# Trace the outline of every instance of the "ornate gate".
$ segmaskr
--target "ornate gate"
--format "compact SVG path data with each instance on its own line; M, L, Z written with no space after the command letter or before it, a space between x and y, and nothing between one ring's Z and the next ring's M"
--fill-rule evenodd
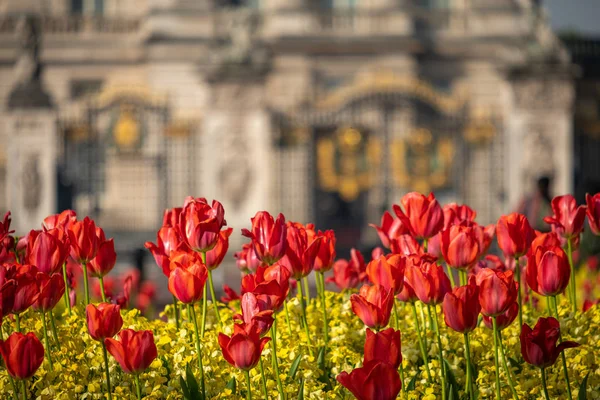
M307 111L289 114L277 114L274 125L281 155L280 166L281 173L294 175L295 184L304 177L307 201L304 210L286 210L289 189L297 194L298 189L290 188L281 178L279 187L281 208L300 219L315 221L319 229L335 228L338 235L339 250L342 255L352 246L370 247L378 243L374 230L366 229L368 223L378 223L381 213L408 191L434 192L441 201L473 201L481 208L487 199L478 202L473 198L485 193L486 188L472 186L483 182L487 185L500 184L502 177L496 174L493 146L501 146L495 139L496 124L489 118L471 116L465 97L459 94L446 94L421 81L400 78L391 74L369 76L326 96ZM299 165L294 168L294 154L304 160L307 173L303 176Z

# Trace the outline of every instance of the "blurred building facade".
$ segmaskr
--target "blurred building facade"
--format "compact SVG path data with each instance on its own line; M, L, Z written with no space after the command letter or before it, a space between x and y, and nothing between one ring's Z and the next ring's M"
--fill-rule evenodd
M228 224L239 232L258 209L282 212L291 220L316 223L319 228L336 228L341 251L353 246L370 247L378 242L368 223L378 223L381 213L408 191L434 192L443 201L466 202L478 211L480 223L488 223L512 209L540 175L552 175L556 194L573 190L573 67L563 45L552 33L543 10L532 0L94 0L0 0L0 96L4 123L0 132L0 209L11 209L18 229L28 229L39 216L69 207L92 217L124 247L138 246L155 236L164 208L180 205L187 194L219 199L225 206ZM233 234L230 249L238 249L244 239Z

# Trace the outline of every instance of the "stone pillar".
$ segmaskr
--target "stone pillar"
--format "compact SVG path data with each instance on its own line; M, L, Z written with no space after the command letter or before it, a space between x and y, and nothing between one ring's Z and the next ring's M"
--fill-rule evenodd
M47 216L56 212L56 155L57 151L56 140L56 117L51 109L21 109L13 111L7 115L6 128L9 135L7 158L7 202L13 216L13 224L17 235L24 235L31 229L39 229L42 220Z
M249 228L251 218L257 211L268 210L274 213L272 201L272 187L275 161L272 146L269 114L263 105L264 87L262 80L250 81L230 81L226 80L211 83L211 101L204 118L199 165L202 184L198 195L221 201L225 209L227 224L235 229L230 238L230 254L241 249L241 245L248 240L240 235L240 228ZM239 272L234 264L232 256L227 256L222 267L217 270L216 280L219 288L223 282L235 286L239 280Z
M568 74L558 75L547 72L516 77L512 83L513 95L512 102L513 106L509 116L505 146L507 172L506 177L506 184L508 196L508 205L513 211L522 197L533 190L537 178L550 175L553 184L551 188L553 195L571 193L573 189L573 136L571 120L574 91L572 79Z
M41 79L43 68L39 56L41 44L41 20L38 14L29 12L20 14L17 32L19 46L14 71L14 86L8 98L5 122L6 135L8 139L7 150L7 198L8 208L12 211L15 231L17 235L25 235L30 229L38 228L45 217L56 212L56 117L51 99L44 89Z

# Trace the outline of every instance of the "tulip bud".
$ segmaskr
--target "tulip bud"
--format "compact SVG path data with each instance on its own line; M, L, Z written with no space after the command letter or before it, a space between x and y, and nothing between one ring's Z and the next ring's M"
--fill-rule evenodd
M447 264L452 267L460 269L470 269L477 260L480 253L479 249L479 245L475 231L472 227L460 225L452 225L447 229L442 231L440 244L441 252Z
M64 295L65 288L64 279L60 273L56 273L49 276L48 274L41 272L37 272L36 279L39 290L37 300L33 305L33 308L44 312L51 311Z
M87 305L86 312L88 331L93 340L102 341L106 338L112 337L119 332L123 324L123 320L120 311L120 306L118 305L107 303L101 303L96 306L92 304Z
M248 332L239 325L234 325L234 334L230 337L222 333L219 333L218 341L221 348L223 356L227 362L239 369L246 371L253 369L258 363L264 347L271 339L270 337L260 338L259 330L252 330Z
M375 333L369 329L366 330L366 338L364 348L364 363L367 363L371 361L378 361L388 363L398 368L402 362L401 343L401 332L393 329L394 328L389 328Z
M93 259L96 255L98 244L98 240L95 223L89 217L85 217L83 221L78 221L74 222L69 226L68 231L71 249L71 255L78 263L86 263Z
M59 271L69 255L70 247L68 237L61 229L52 229L35 235L35 238L31 237L28 242L27 259L30 264L36 266L40 272L43 272L49 275Z
M350 299L353 312L362 320L365 325L373 329L381 329L388 325L394 300L393 291L386 289L382 286L375 285L373 286L363 285L358 294L353 294Z
M467 285L454 288L452 292L446 293L442 306L445 321L447 326L460 333L467 333L472 331L476 328L481 307L479 303L479 290L476 284L475 277L471 276Z
M524 214L513 213L506 216L501 216L497 223L496 232L498 244L506 257L518 258L526 254L534 238L535 234Z
M596 193L596 194L592 196L586 193L587 214L589 225L591 230L595 235L600 236L600 193Z
M377 259L371 261L367 266L366 272L370 280L373 284L380 285L389 290L391 289L396 295L402 291L404 280L404 272L406 265L406 257L399 255L390 255L389 257L381 256Z
M529 286L533 291L543 296L555 296L563 292L569 283L571 268L566 254L559 246L538 246L533 253L529 252L526 273L526 279Z
M99 244L98 250L95 258L90 261L88 265L88 273L92 276L99 278L101 278L108 274L114 267L116 263L116 257L117 257L114 246L114 241L111 237L111 239L104 241Z
M513 277L513 272L509 270L503 272L485 268L480 271L476 277L479 288L479 299L483 314L492 317L497 316L503 313L516 301L518 292L517 285Z
M168 289L178 300L185 304L193 303L201 300L208 273L206 268L198 258L189 256L191 257L185 258L173 259L171 263L173 267L168 280Z
M553 226L553 230L560 232L560 235L566 239L572 239L579 236L582 231L583 231L586 213L586 206L577 206L576 200L572 195L568 194L569 195L557 196L552 199L551 205L554 215L550 217L545 217L544 221Z
M451 283L443 268L434 262L428 260L427 256L413 256L408 259L405 271L405 276L410 285L419 299L424 303L429 305L438 304L442 302L446 293L451 292Z
M108 337L104 341L107 350L115 359L118 362L125 373L129 373L138 374L147 369L157 356L157 350L152 331L148 330L140 331L136 331L129 329L125 329L118 333L119 341Z
M217 243L221 229L226 223L224 216L224 209L220 202L213 200L212 205L208 205L206 199L202 198L195 199L189 196L186 201L180 216L179 229L188 246L193 250L199 252L206 252L212 249Z
M257 213L252 219L252 230L242 229L242 234L252 240L252 244L257 257L264 263L268 265L272 265L283 257L286 253L287 241L287 226L283 215L279 214L276 220L266 211L262 211Z
M363 364L363 367L354 369L350 374L344 371L337 376L337 381L351 392L359 400L395 400L400 392L402 384L396 367L389 363L377 361L371 361Z
M44 359L44 348L42 344L35 334L30 332L26 334L15 332L9 336L6 341L0 341L0 352L4 360L4 363L9 374L15 379L24 380L31 378L40 367Z
M391 243L402 235L409 234L410 232L409 228L403 224L401 220L393 217L388 211L385 211L382 217L381 222L381 227L374 224L368 224L372 227L375 228L383 246L388 249L392 248L391 247Z
M420 239L427 239L432 237L442 229L444 224L444 214L442 209L432 192L427 198L423 194L412 192L403 196L401 201L404 211L397 205L393 204L393 210L401 221L403 225L407 227L415 238Z

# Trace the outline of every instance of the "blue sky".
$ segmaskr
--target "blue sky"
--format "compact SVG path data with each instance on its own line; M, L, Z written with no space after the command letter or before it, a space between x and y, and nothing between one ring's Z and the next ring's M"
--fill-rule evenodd
M549 11L552 25L555 30L575 30L584 34L588 34L600 37L600 0L544 0L544 4Z

